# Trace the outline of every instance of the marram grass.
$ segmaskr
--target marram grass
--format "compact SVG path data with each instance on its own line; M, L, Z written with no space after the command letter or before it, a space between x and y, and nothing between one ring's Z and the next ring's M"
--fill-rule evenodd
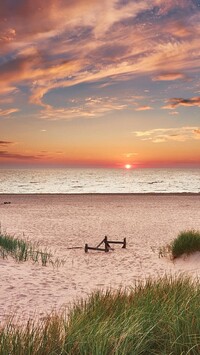
M169 244L165 246L159 248L159 257L164 257L168 256L172 259L178 258L184 254L188 255L198 251L200 251L200 233L199 231L191 230L187 230L179 233L177 237Z
M53 314L38 323L29 322L22 327L10 323L0 329L0 355L47 355L65 354L76 355L149 355L200 355L200 285L198 281L194 282L187 278L180 277L174 278L167 277L155 281L148 280L145 284L139 283L132 289L125 291L121 290L117 291L96 292L91 295L87 301L82 301L73 307L67 319L63 315Z
M189 231L184 231L179 234L174 240L171 245L171 250L173 258L176 258L184 254L190 254L197 251L200 251L200 232L193 230L187 230Z
M58 259L54 260L51 253L46 249L41 249L37 243L32 245L29 241L4 234L0 234L0 256L4 259L9 257L7 256L10 256L19 262L23 262L29 260L30 260L35 263L39 263L43 266L48 266L46 265L51 264L54 266L58 267L64 264L66 262L62 259Z

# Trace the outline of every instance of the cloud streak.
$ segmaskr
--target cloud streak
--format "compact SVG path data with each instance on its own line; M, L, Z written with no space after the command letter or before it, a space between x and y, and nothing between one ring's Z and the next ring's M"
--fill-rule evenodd
M188 140L195 140L200 139L200 129L197 127L182 127L178 128L161 128L144 131L135 131L133 132L135 136L144 141L150 141L154 143L165 143L170 141L183 142L187 141Z
M167 105L163 106L164 109L174 109L180 106L188 107L192 107L195 106L200 107L200 96L196 97L193 97L189 99L177 98L172 98L167 101Z
M12 108L8 109L4 109L6 110L0 109L0 117L3 116L9 116L14 113L18 112L20 110L17 108Z
M153 78L153 81L172 81L176 80L185 79L187 78L185 74L181 73L163 73L158 75Z
M8 159L21 160L38 160L40 157L36 155L28 155L17 153L13 153L3 150L1 151L0 152L0 158Z
M135 108L135 111L148 111L153 109L153 107L147 105L143 105L145 106L142 106Z
M14 143L10 141L6 141L0 140L0 146L8 146L12 144Z
M68 103L68 107L55 108L49 105L46 105L45 109L41 111L40 116L41 119L54 120L67 120L69 121L75 118L89 118L100 117L111 112L125 110L123 109L128 108L128 104L126 102L119 104L117 98L107 97L89 97L83 100L77 100L73 99Z

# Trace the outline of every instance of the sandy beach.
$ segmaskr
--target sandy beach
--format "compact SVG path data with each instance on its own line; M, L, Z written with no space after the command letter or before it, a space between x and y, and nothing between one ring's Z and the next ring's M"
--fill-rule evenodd
M69 306L78 299L87 297L93 290L109 288L128 287L134 284L135 280L139 280L149 277L157 277L167 274L185 273L195 277L200 276L200 253L173 262L166 258L159 258L159 247L165 246L181 231L188 229L200 230L200 195L185 194L153 195L124 195L0 195L0 213L1 231L19 237L24 237L34 242L39 242L42 247L48 247L55 256L61 259L65 259L65 264L57 269L50 265L46 267L29 262L17 263L11 258L6 260L0 259L1 274L0 279L0 321L5 320L12 312L25 319L32 317L43 317L54 308L58 309L62 306ZM122 240L125 236L127 240L127 250L115 245L114 250L108 253L91 251L86 254L84 250L85 243L95 247L106 235L112 240ZM71 247L81 247L81 249L67 249Z

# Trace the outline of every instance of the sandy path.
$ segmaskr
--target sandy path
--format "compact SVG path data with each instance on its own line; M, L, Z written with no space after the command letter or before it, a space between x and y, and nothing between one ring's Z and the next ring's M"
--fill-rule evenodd
M185 272L195 276L200 275L200 255L197 254L184 260L180 260L175 263L158 256L158 248L168 243L181 231L185 229L200 229L200 195L0 195L0 219L2 230L20 237L24 234L31 240L40 242L42 246L47 246L60 258L66 258L66 264L57 270L51 266L43 267L29 262L18 264L12 260L0 260L0 319L4 319L12 311L25 318L36 315L42 317L55 307L59 308L62 304L68 305L75 300L88 295L93 290L108 287L131 286L135 280L151 276L157 277L166 273L174 273ZM97 245L106 234L112 239L119 239L127 238L127 249L122 249L117 245L115 251L107 253L99 252L90 252L86 255L83 250L69 250L68 247L77 246L83 247L86 242L90 245ZM3 204L9 200L12 204Z

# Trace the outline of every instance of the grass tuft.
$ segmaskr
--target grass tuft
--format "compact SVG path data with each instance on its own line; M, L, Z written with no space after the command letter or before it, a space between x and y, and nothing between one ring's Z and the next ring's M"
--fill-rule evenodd
M190 254L200 250L200 232L193 230L187 230L189 231L184 231L179 234L174 240L171 245L171 249L172 257L175 258L176 258L184 254Z
M32 244L27 240L22 239L7 235L8 234L0 234L0 256L4 259L8 258L8 256L9 256L13 257L16 261L21 262L23 262L29 260L33 261L35 263L40 263L43 265L41 266L46 266L50 264L57 268L65 263L65 260L61 259L61 260L57 258L58 259L54 260L52 254L46 249L42 250L40 249L38 244Z
M181 256L184 254L188 255L195 252L200 251L200 233L199 231L191 230L188 230L184 231L179 233L179 234L171 243L161 247L159 247L158 251L159 257L168 257L172 260Z
M171 354L176 355L184 354L195 355L200 354L200 285L198 281L193 282L188 278L179 277L175 278L167 277L156 281L148 280L144 283L139 283L133 288L128 291L120 290L116 291L96 292L91 295L87 301L82 301L73 307L67 320L63 315L54 313L39 323L29 322L21 327L10 323L0 329L0 354L4 355L9 354L31 355L56 354L62 355L67 354L80 355L84 354L119 355L133 354L138 355L167 355Z

